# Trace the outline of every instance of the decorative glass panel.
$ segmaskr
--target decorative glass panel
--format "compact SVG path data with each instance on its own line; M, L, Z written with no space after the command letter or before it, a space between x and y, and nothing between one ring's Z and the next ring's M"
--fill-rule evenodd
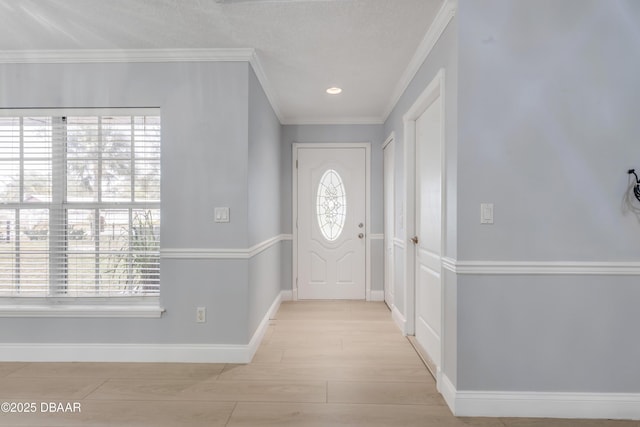
M328 169L322 176L319 183L317 194L317 217L319 226L322 233L325 238L330 241L336 240L340 235L344 227L346 215L346 195L343 182L339 174L334 169Z

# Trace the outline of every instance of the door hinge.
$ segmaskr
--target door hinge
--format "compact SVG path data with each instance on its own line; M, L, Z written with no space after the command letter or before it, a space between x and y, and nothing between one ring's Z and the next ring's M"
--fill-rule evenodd
M296 170L298 167L298 160L296 160Z

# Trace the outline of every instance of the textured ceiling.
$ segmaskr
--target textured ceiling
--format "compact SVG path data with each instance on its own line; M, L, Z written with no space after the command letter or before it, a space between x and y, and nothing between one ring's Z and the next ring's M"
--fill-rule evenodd
M119 49L233 48L255 48L268 83L271 96L284 123L305 123L378 122L385 118L394 90L442 4L440 0L0 0L0 50ZM323 92L328 86L340 86L345 90L341 96L332 97Z

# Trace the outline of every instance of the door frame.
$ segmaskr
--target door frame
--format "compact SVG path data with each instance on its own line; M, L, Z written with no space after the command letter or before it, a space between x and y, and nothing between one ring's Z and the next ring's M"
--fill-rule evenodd
M416 121L439 96L441 104L440 136L441 140L441 240L441 259L446 256L446 202L447 198L446 187L446 178L447 174L446 165L446 135L445 70L441 68L426 88L403 116L405 148L404 158L405 176L404 212L406 221L405 236L406 246L404 271L405 283L405 293L404 297L405 309L405 321L404 334L409 335L415 335L415 315L416 299L415 268L416 248L411 239L416 233L415 203L416 199ZM446 283L443 275L441 275L441 320L440 343L441 365L444 361L445 335L445 313L444 298ZM439 366L440 371L443 366Z
M365 259L365 301L371 301L371 284L370 261L371 252L370 245L370 196L371 192L370 185L371 155L370 157L371 144L367 142L325 143L306 143L294 142L292 145L292 162L291 166L292 176L292 233L293 237L292 252L292 298L294 301L298 300L298 285L297 281L298 275L298 229L297 225L298 211L297 207L298 203L298 177L297 170L298 150L306 148L319 148L336 149L365 148Z
M384 283L383 289L385 302L392 312L395 306L394 300L395 296L395 240L396 210L395 202L396 198L395 183L395 173L396 169L395 164L396 153L395 146L395 134L393 131L387 138L382 146L383 156L383 231L384 237L383 241ZM391 229L387 230L387 220L386 215L389 209L386 203L391 203L390 209L392 213ZM387 194L386 190L388 185L387 181L388 173L391 175L391 194ZM388 165L386 159L386 150L390 150L391 164ZM391 253L388 253L386 245L389 241L391 244ZM387 297L390 288L391 301L387 301Z

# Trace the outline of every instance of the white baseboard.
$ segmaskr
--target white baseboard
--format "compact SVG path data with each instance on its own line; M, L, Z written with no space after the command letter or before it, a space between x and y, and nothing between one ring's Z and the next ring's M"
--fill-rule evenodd
M52 343L16 344L0 344L0 361L5 362L120 362L171 363L248 363L250 353L248 345L228 345L220 344L216 345L202 344L112 344L94 343L88 344L68 343L50 344Z
M369 301L375 301L377 302L384 301L384 291L382 290L371 290L369 293Z
M457 391L447 376L443 374L438 384L438 388L452 412L457 416L496 417L566 418L599 419L640 419L640 394L634 393L576 393L554 392L500 392L478 391Z
M269 326L269 321L277 311L283 298L282 294L278 294L248 344L120 344L92 343L88 344L70 343L6 343L0 344L0 362L119 362L170 363L249 363L257 350Z
M293 299L293 291L291 290L284 290L282 291L281 292L281 301L292 301Z
M406 319L402 313L398 310L396 306L394 306L392 310L392 318L396 324L402 332L404 334L406 330Z
M456 394L457 392L455 387L446 374L442 374L439 381L437 383L437 389L442 395L445 401L449 407L452 413L456 414L456 405L455 407L456 399Z
M282 292L277 295L272 304L265 315L260 323L248 345L248 349L249 353L246 362L239 362L242 363L249 363L253 358L259 346L262 341L270 323L270 319L274 318L274 316L278 310L280 306L282 299Z

